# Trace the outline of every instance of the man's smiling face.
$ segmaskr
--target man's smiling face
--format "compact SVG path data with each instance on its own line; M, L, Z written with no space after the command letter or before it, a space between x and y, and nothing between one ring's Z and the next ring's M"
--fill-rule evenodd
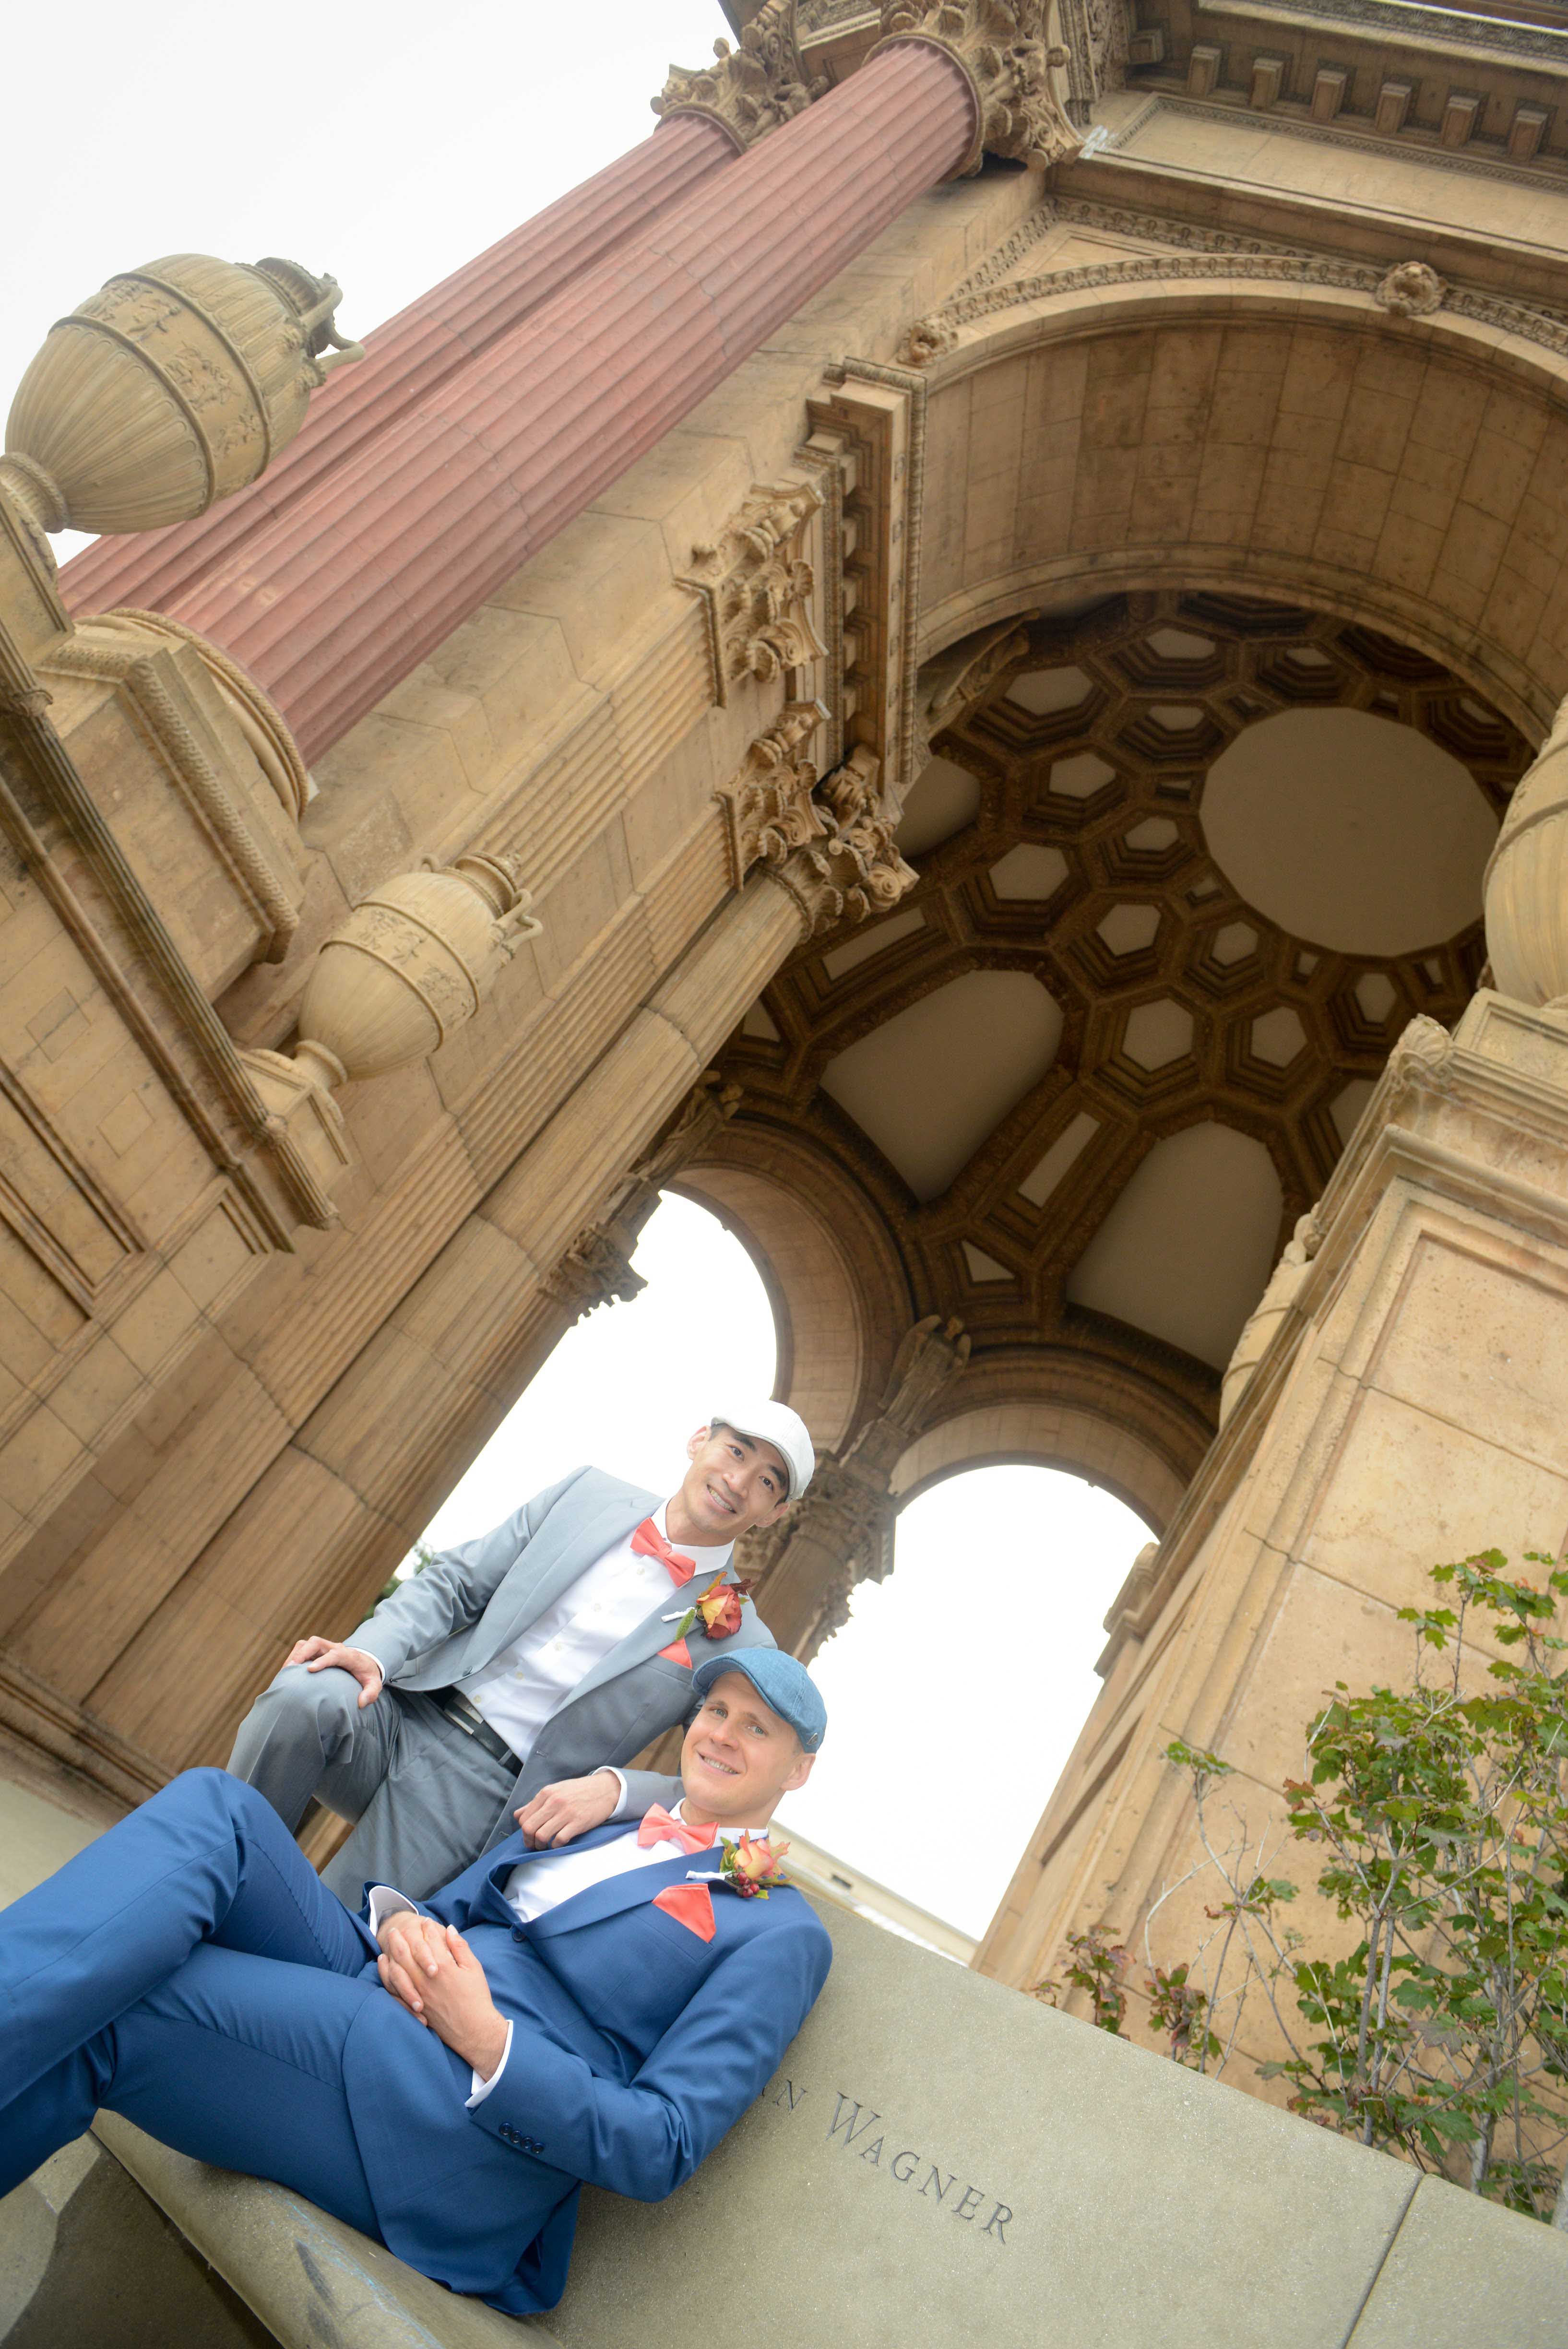
M775 1523L788 1506L788 1470L782 1454L773 1445L719 1424L699 1430L688 1442L689 1471L669 1506L667 1524L671 1543L710 1547L732 1542L746 1531Z
M803 1749L793 1728L765 1703L746 1674L730 1671L714 1682L683 1741L680 1767L686 1817L693 1823L765 1827L783 1795L802 1785L810 1774L815 1757Z

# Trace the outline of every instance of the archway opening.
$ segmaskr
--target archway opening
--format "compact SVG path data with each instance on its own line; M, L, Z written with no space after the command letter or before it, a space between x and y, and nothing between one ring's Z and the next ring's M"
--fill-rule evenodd
M827 1702L831 1731L807 1787L789 1797L780 1825L843 1864L845 1895L877 1911L860 1876L977 1942L986 1930L1100 1688L1093 1665L1104 1644L1103 1618L1150 1530L1134 1510L1106 1490L1063 1470L1012 1464L974 1468L925 1488L899 1514L894 1574L855 1589L848 1623L823 1646L811 1666Z
M472 1537L499 1523L527 1498L587 1462L664 1495L673 1490L683 1467L685 1439L729 1395L765 1396L773 1392L776 1359L774 1324L765 1288L747 1251L709 1211L686 1198L666 1194L643 1229L631 1265L647 1284L636 1299L596 1311L566 1331L507 1416L436 1512L421 1539L430 1549ZM412 1570L411 1554L399 1574Z

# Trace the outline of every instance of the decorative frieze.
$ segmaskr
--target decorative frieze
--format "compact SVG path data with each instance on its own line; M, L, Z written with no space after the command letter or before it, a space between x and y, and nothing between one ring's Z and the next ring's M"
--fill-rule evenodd
M961 328L1009 310L1072 294L1153 281L1198 282L1229 279L1291 285L1321 285L1366 295L1394 316L1421 317L1447 310L1560 355L1568 355L1568 316L1445 281L1425 263L1411 260L1382 264L1356 263L1281 243L1075 199L1047 199L1032 220L938 306L907 329L901 352L912 369L922 370L957 347ZM1032 246L1059 222L1078 222L1161 248L1112 261L1021 274L1012 274Z
M689 70L672 65L663 90L650 103L654 113L665 119L688 113L716 122L742 151L769 131L804 111L828 86L825 78L810 76L799 46L795 0L767 0L742 30L738 49L721 37L713 43L714 64Z

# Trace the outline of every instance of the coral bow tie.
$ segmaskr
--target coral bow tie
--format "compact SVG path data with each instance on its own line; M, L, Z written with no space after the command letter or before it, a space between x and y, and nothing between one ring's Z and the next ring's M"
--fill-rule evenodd
M717 1831L714 1826L700 1828L688 1826L659 1805L654 1804L646 1814L639 1828L638 1838L639 1847L646 1847L661 1841L676 1841L684 1852L689 1853L711 1847Z
M631 1537L630 1547L635 1554L658 1557L664 1564L675 1587L680 1587L689 1581L696 1572L695 1560L675 1550L649 1517L640 1524Z

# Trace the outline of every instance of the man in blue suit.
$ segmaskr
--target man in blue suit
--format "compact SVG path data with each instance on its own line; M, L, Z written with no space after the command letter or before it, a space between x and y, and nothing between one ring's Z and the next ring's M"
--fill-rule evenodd
M358 1918L321 1885L265 1796L224 1772L187 1773L0 1916L0 2194L109 2108L188 2155L288 2185L447 2285L517 2315L554 2307L565 2285L580 2181L656 2200L688 2178L765 2085L823 1986L832 1955L827 1935L801 1893L783 1885L756 1898L757 1854L742 1832L765 1830L778 1798L805 1782L826 1727L825 1707L803 1665L764 1647L701 1661L692 1678L701 1703L683 1741L680 1816L655 1807L639 1826L603 1825L568 1847L532 1848L519 1832L424 1904L373 1886Z

